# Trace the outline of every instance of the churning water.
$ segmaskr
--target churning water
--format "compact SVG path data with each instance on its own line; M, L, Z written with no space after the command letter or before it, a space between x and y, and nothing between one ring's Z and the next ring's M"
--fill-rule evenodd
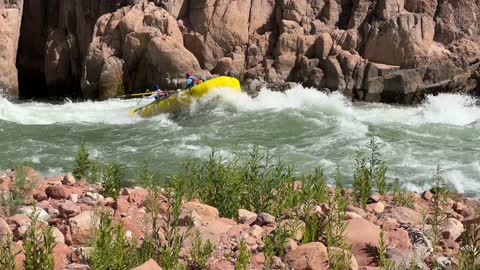
M118 160L127 165L132 174L147 161L162 176L170 175L182 168L182 161L191 158L207 158L213 147L224 156L245 155L256 145L263 149L267 149L285 162L293 164L298 172L308 172L321 165L329 176L333 175L338 164L346 180L351 181L355 152L359 146L365 146L372 134L380 142L382 156L389 168L388 177L398 178L405 188L418 191L429 187L438 164L442 167L444 176L457 191L479 196L480 192L480 109L475 99L467 96L448 94L428 97L422 105L413 107L403 107L380 104L352 104L339 94L327 95L318 91L298 86L283 93L263 89L256 98L220 89L195 103L182 113L174 115L162 115L149 119L130 117L128 112L139 100L111 100L100 102L65 103L58 105L36 102L12 103L0 96L0 169L6 169L23 162L48 175L63 173L72 168L75 156L81 142L85 142L92 157L104 162Z

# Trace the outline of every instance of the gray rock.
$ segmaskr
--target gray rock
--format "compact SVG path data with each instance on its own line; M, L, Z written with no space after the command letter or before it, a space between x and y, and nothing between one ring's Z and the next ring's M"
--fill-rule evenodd
M450 268L452 265L452 263L449 258L445 257L441 256L443 257L438 257L436 260L437 264L439 269L450 269Z
M67 173L69 174L65 175L63 181L62 179L62 184L67 185L71 185L77 182L76 181L76 180L72 173Z
M255 225L262 226L272 224L276 223L275 222L275 217L267 213L259 213L257 216L256 220L254 223Z
M42 208L36 207L34 211L34 208L29 206L25 206L25 207L20 208L20 213L25 215L30 216L35 212L38 216L39 220L47 222L48 221L50 217L48 213L44 210Z
M423 270L427 270L429 269L427 265L421 259L416 256L415 257L415 252L413 250L409 250L394 248L395 249L391 249L387 250L386 254L389 259L393 262L396 268L394 269L402 270L406 270L410 269L410 265L413 263L416 265L417 269Z

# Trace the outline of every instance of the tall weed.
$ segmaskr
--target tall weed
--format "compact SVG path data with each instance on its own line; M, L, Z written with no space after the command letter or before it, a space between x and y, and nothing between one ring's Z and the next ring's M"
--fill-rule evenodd
M25 235L25 239L23 243L24 255L25 255L24 266L25 270L54 270L54 263L53 250L55 246L55 241L53 234L52 227L47 225L46 228L41 228L41 225L39 224L38 213L33 212L31 216L31 223Z

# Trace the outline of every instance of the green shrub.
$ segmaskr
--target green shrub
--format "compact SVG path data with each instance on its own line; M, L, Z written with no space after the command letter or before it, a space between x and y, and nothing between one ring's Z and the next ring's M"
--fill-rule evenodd
M90 163L88 150L86 148L85 144L81 144L79 151L76 155L74 169L73 167L72 173L75 178L79 179L83 177L87 177L90 169Z
M475 270L480 269L480 222L474 222L474 223L467 225L463 234L461 238L461 247L458 256L458 268L461 270ZM475 220L479 221L478 220L478 214Z
M124 175L123 173L124 167L122 163L116 162L111 163L107 163L104 167L102 177L102 185L104 189L104 195L116 199L119 197L121 187L121 183Z
M163 226L161 226L166 243L165 246L159 242L155 245L159 246L158 251L162 268L168 270L175 270L181 267L185 268L180 262L180 250L184 243L186 238L190 235L191 228L193 227L193 222L189 224L185 232L180 232L180 214L181 216L183 193L179 191L180 189L181 183L177 177L172 178L173 189L168 191L167 198L169 205L166 216L164 218Z
M190 260L188 269L193 270L200 270L207 269L207 263L212 254L214 249L213 245L208 239L206 243L203 243L202 239L198 230L195 235L192 248L190 252L190 256L191 260Z
M0 215L10 216L18 212L18 209L28 203L26 202L32 200L32 191L37 187L36 179L27 179L27 168L23 165L18 165L14 167L15 175L14 180L12 184L12 188L10 192L0 193Z
M138 181L142 187L148 188L154 186L154 177L155 175L153 171L151 170L150 169L148 163L144 163L142 170L139 176Z
M413 195L401 189L400 186L398 179L395 179L394 183L393 184L393 204L397 206L407 207L409 208L413 208L414 204L414 199Z
M101 214L99 226L98 230L97 230L90 263L93 269L110 270L127 270L137 266L139 260L138 257L139 255L137 251L136 242L128 243L125 238L125 232L121 224L115 225L108 212L102 212Z
M41 226L38 222L38 213L33 212L31 216L31 224L27 231L25 235L25 240L23 241L23 245L25 257L24 266L25 270L54 270L54 263L53 250L55 246L55 240L53 236L52 227L47 225L46 228L41 228Z
M246 243L244 239L243 238L240 242L239 247L237 260L236 261L235 270L247 270L249 265L251 254Z
M443 226L446 220L447 216L445 212L442 207L446 200L446 196L448 193L448 189L442 176L441 175L440 167L437 167L436 175L434 177L434 187L432 188L433 194L433 211L432 216L430 219L431 228L430 232L430 236L432 243L435 247L440 244L442 237L441 233L442 233Z
M373 192L373 185L375 184L378 192L382 195L387 192L387 187L386 174L387 170L386 163L380 159L381 157L378 144L373 137L367 145L367 152L359 149L356 154L355 162L354 181L353 186L355 198L365 209L367 204L368 198Z
M13 254L12 235L0 235L0 269L9 270L14 270L15 268L15 255Z
M87 179L88 183L93 184L101 183L100 182L102 177L101 174L102 170L101 165L97 160L92 160L91 163L89 175Z

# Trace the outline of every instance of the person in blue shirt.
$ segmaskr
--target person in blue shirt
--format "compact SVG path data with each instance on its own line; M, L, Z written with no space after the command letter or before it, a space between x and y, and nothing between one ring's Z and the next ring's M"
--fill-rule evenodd
M194 87L196 85L202 82L202 81L195 77L192 72L187 72L186 75L187 83L187 87L185 89Z

